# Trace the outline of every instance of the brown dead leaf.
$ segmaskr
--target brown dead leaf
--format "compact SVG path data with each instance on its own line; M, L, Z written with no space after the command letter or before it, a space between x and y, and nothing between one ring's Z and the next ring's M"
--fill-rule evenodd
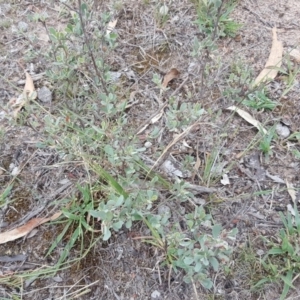
M194 182L195 177L201 165L201 161L198 154L198 152L197 150L196 159L197 157L196 162L193 168L194 170L192 176L192 182Z
M165 89L166 88L169 82L174 79L175 79L176 77L177 79L180 74L180 73L176 68L172 68L164 77L162 85Z
M255 80L254 85L257 85L262 82L269 80L273 80L276 76L281 65L282 61L283 49L283 45L281 41L278 41L277 36L276 28L275 26L272 30L273 37L272 38L272 45L269 57L265 65L264 69L263 69Z
M58 218L62 213L63 212L56 212L52 217L44 218L35 218L29 221L24 225L12 230L6 232L0 233L0 244L3 244L17 239L26 235L32 230L36 227L46 222L54 220Z

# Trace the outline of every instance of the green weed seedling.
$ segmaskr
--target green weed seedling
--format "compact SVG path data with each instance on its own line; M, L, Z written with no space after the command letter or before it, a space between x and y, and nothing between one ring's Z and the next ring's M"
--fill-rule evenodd
M290 288L295 288L293 285L293 281L297 278L300 271L300 215L297 207L295 204L293 211L293 215L289 210L286 216L280 211L280 217L284 226L279 232L279 237L277 241L273 241L268 243L271 248L261 263L268 275L254 286L258 287L268 282L283 282L283 289L279 300L285 300Z
M271 146L271 142L277 137L275 130L275 126L274 126L265 134L264 134L260 142L259 147L259 148L267 158L272 154Z
M267 95L265 89L261 89L263 90L258 90L253 92L248 95L247 94L247 99L245 99L242 103L246 106L253 108L257 110L266 109L273 110L278 104L277 102L270 99Z
M89 211L93 208L93 199L90 192L90 188L88 185L83 187L79 186L77 187L81 194L81 199L74 198L68 208L62 208L63 215L67 218L66 224L64 228L60 234L59 234L47 253L46 256L50 255L52 251L56 248L66 234L68 230L72 228L73 233L72 234L60 256L57 266L58 267L65 261L70 251L73 247L75 243L79 240L81 241L81 251L83 252L84 231L88 231L93 232L93 227L89 225L86 221L87 216Z

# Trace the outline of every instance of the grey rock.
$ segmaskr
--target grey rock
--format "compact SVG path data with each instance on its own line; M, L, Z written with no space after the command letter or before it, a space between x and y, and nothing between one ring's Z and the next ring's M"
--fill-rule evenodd
M44 86L43 88L42 86L42 88L38 90L37 94L40 101L45 103L53 101L52 100L52 93L48 88Z

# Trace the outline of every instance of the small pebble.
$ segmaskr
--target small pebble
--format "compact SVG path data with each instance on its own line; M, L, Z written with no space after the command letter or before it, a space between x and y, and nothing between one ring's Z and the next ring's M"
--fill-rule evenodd
M159 299L161 294L160 293L160 292L156 290L154 291L153 291L151 295L151 299Z
M279 137L283 138L287 138L290 134L290 131L288 127L284 125L283 125L280 123L279 122L276 126L276 131L279 136Z
M150 148L152 145L152 143L148 141L144 144L145 148Z
M18 167L14 167L12 171L11 172L12 177L13 176L17 176L19 173L20 172Z

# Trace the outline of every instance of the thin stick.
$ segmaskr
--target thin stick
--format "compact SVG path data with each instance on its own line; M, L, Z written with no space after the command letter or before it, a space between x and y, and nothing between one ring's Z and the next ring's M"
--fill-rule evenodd
M106 95L107 95L108 97L109 93L106 87L106 84L103 77L100 73L98 67L97 67L95 59L90 45L86 32L82 16L81 5L81 0L78 0L79 8L79 16L82 29L84 36L85 44L87 45L90 57L91 57L94 68L96 72L96 74L100 80L102 86Z

